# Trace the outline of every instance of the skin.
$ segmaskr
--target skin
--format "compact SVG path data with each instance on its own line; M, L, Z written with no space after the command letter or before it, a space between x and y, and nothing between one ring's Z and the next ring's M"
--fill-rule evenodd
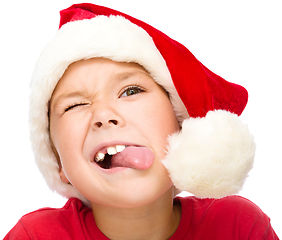
M77 62L70 65L56 87L52 96L50 104L50 135L61 164L60 174L62 181L72 184L77 190L91 202L94 217L98 227L109 239L168 239L176 230L180 220L181 214L180 206L173 206L174 187L165 168L161 162L165 155L167 136L179 130L179 126L172 106L166 93L150 76L140 65L132 63L118 63L106 59L98 58ZM100 168L93 161L93 153L102 146L111 146L119 143L142 146L149 148L154 154L154 162L148 169L120 168L113 171Z

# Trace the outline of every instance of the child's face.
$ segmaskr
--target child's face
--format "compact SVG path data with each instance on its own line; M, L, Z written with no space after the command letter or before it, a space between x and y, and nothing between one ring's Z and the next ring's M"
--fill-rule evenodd
M161 162L165 155L168 135L180 129L169 99L165 92L149 75L141 66L133 63L118 63L105 59L91 59L74 63L67 69L64 75L60 80L52 96L50 107L50 130L51 138L60 158L62 166L60 173L62 179L69 182L83 195L92 202L114 207L135 207L150 203L163 195L166 191L172 187L172 183L165 168ZM111 158L106 153L105 147L113 147L117 145L124 145L128 146L124 151ZM100 151L100 157L106 154L105 159L98 164L95 159ZM123 157L114 164L114 159L119 155Z

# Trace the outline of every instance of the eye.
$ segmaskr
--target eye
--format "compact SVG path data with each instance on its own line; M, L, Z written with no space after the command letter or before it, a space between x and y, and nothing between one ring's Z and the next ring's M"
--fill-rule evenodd
M120 96L121 97L125 97L137 94L146 91L143 88L137 85L132 85L134 86L129 86L125 88L125 89Z
M68 106L65 110L65 112L66 112L76 107L81 106L87 105L91 103L89 102L85 102L83 103L74 103Z

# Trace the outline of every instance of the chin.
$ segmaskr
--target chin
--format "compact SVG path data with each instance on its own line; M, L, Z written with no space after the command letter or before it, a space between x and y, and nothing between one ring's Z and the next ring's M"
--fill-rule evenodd
M167 184L160 187L157 185L151 185L153 184L146 185L144 184L136 186L135 184L128 185L123 187L119 189L115 189L114 193L109 193L105 195L100 195L101 201L94 199L89 199L93 208L95 204L96 205L102 205L105 207L115 208L128 209L138 208L148 206L163 198L169 197L173 198L173 190L174 188L170 180ZM152 186L156 186L153 189ZM107 201L104 200L107 199Z

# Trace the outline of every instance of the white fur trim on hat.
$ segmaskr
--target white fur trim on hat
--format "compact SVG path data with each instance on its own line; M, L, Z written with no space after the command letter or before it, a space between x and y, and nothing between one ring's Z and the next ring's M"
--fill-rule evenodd
M240 121L237 115L226 111L219 110L208 112L205 118L191 118L184 121L182 125L182 132L173 134L169 139L168 153L163 162L167 169L173 182L178 189L182 191L187 191L200 198L219 198L238 193L242 187L249 171L252 167L255 151L255 144L252 136L249 132L247 126Z

